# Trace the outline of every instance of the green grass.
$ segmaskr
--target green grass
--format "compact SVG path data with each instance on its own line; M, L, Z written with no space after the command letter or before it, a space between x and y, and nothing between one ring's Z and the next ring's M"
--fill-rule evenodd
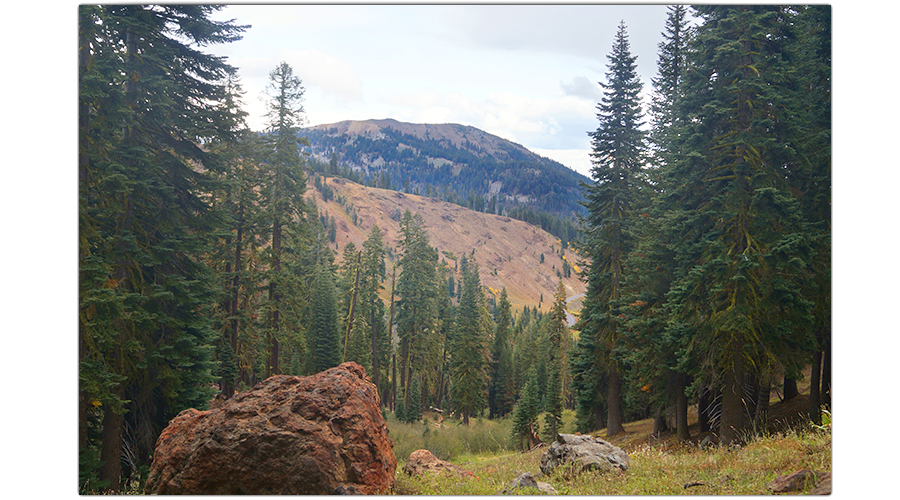
M701 450L694 445L678 443L675 439L656 440L648 436L648 421L626 424L626 435L608 439L628 452L631 460L629 470L621 473L605 474L591 472L580 474L556 474L538 479L550 484L562 495L763 495L768 493L766 485L777 476L792 473L804 468L819 472L831 472L831 428L817 429L810 425L753 439L741 448L716 448ZM463 451L447 452L451 462L473 472L476 478L465 479L452 475L426 475L422 477L408 477L402 470L403 461L409 455L394 448L399 461L394 492L400 495L496 495L522 472L540 473L540 458L546 448L520 453L511 447L496 447L474 452L476 446L466 448L461 442L452 446ZM489 435L500 430L506 423L474 422L471 429L441 429L429 439L439 435L455 442L467 435ZM696 486L684 488L689 483L701 483ZM433 447L436 441L426 441ZM392 438L396 429L391 428Z

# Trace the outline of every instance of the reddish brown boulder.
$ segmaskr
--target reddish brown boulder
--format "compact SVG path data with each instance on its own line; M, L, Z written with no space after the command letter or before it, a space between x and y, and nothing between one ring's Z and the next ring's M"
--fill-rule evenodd
M372 494L386 494L393 486L396 463L376 389L361 366L355 363L347 363L309 377L274 376L225 402L221 407L209 411L185 410L173 419L158 439L145 490L148 494L253 494L331 494L336 490Z
M458 475L462 477L474 477L475 474L458 466L445 461L440 460L427 450L422 449L412 452L403 469L409 476L418 476L424 473L449 473Z

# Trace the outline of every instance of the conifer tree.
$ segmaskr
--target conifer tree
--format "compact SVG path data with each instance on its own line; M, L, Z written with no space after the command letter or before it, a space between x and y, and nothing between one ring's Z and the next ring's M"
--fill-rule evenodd
M809 240L800 209L791 192L789 180L796 163L789 117L796 109L796 100L791 99L790 51L788 45L788 8L764 6L706 6L696 8L702 22L694 36L680 114L691 117L677 132L678 161L673 164L670 175L680 181L663 199L673 224L669 228L677 265L668 299L674 320L690 329L690 336L684 343L686 357L694 367L704 367L696 374L722 389L720 439L726 443L735 442L748 424L744 387L759 388L763 370L775 363L791 367L812 344L809 328L811 303L800 294L809 260Z
M470 416L477 414L486 404L487 374L488 365L487 334L485 320L484 295L480 282L477 262L469 261L464 254L459 262L463 273L461 277L463 288L450 340L450 379L451 401L455 409L461 414L464 424L468 425Z
M582 337L592 337L581 343L581 349L600 349L594 352L580 353L582 363L597 364L595 371L603 371L609 376L606 389L607 425L608 436L624 431L623 422L621 362L613 355L620 336L618 319L620 303L626 283L626 259L633 246L632 227L636 209L644 203L641 198L648 189L643 168L645 164L645 142L639 96L642 86L636 72L636 57L632 56L625 25L621 23L610 55L603 99L598 106L599 128L592 134L591 173L594 184L583 186L588 213L586 217L585 253L591 259L587 267L588 289L579 327ZM583 405L597 396L584 394L580 397ZM581 383L580 390L589 390L591 385ZM593 411L583 408L582 415ZM583 370L589 368L583 364L578 367Z
M530 448L534 443L532 438L535 433L535 425L541 411L540 398L537 385L538 383L536 370L532 368L527 373L524 386L520 397L513 412L513 437L520 443L528 443Z
M340 344L339 323L337 315L337 308L333 278L333 274L328 263L320 259L316 266L314 279L311 289L311 315L310 334L314 340L315 352L314 350L315 371L319 372L338 365L341 357Z
M514 395L515 393L513 368L512 349L510 342L511 331L513 327L513 318L506 288L503 288L498 302L496 326L491 352L491 372L489 394L488 398L490 418L503 417L511 411L515 403Z
M677 157L678 150L672 146L673 135L686 120L677 104L681 101L690 33L686 6L676 5L669 8L663 39L659 46L657 76L652 80L653 88L651 111L654 120L649 140L653 145L654 168L646 170L651 180L653 200L652 205L635 220L636 246L629 259L634 275L623 312L627 319L626 342L632 382L631 394L648 394L657 416L655 431L659 432L666 422L664 418L669 409L674 407L676 430L680 439L688 439L686 385L690 379L679 360L680 334L686 332L675 325L667 329L670 320L665 303L675 265L674 256L666 240L660 237L666 232L662 229L669 223L664 216L664 211L656 198L657 193L671 190L670 183L680 182L678 178L667 178L668 167Z
M126 422L137 431L134 444L140 461L147 466L158 433L177 412L189 407L203 408L210 396L209 383L214 380L213 347L216 333L210 320L218 298L215 277L203 260L209 253L216 219L207 217L209 206L203 195L214 191L212 172L222 168L218 155L200 146L214 138L232 139L239 125L227 103L226 78L236 72L224 59L200 52L195 47L238 40L245 27L209 19L217 6L116 6L83 6L79 7L79 292L79 442L83 450L91 445L86 420L97 403L102 413L99 478L114 492L119 490L122 478L121 457Z
M438 261L437 251L430 246L423 218L406 210L401 219L401 241L402 255L399 262L402 269L398 278L396 290L399 299L397 303L396 320L400 342L400 369L399 378L401 387L406 391L414 368L423 369L437 365L439 360L434 359L435 336L437 332L436 298L438 294L438 287L436 270Z
M295 76L290 65L283 62L269 73L267 117L264 151L265 170L261 187L265 212L271 222L271 243L268 254L270 260L268 294L269 331L268 335L269 353L266 364L266 375L279 373L279 350L283 309L283 301L289 278L282 268L282 261L286 234L296 230L292 227L307 210L303 196L306 190L306 180L303 169L304 155L299 147L309 144L307 140L299 136L299 128L305 120L302 102L305 90L300 79Z

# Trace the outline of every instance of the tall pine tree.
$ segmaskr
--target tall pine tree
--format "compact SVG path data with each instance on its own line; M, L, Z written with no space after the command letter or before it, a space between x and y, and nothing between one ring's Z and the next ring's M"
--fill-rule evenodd
M745 398L745 392L758 393L765 384L761 383L771 366L792 367L812 344L810 302L798 292L803 289L810 255L809 238L800 208L790 189L791 172L796 169L796 150L789 117L797 109L790 61L788 8L767 6L706 6L696 8L702 21L692 42L683 98L678 105L678 113L689 118L678 130L673 146L680 154L669 175L680 180L662 199L672 223L667 236L676 255L675 277L668 297L674 320L691 332L684 342L685 354L701 379L721 389L720 439L728 444L737 440L752 416L744 410L756 405L757 397Z
M86 436L90 417L99 406L101 478L113 492L119 490L123 476L121 457L127 426L139 463L147 465L158 433L176 413L191 406L202 408L210 397L209 384L214 378L212 350L215 334L210 318L218 298L215 279L202 257L208 255L217 218L208 217L210 208L203 194L215 190L210 172L223 169L218 155L200 146L215 138L232 139L239 125L228 101L227 78L236 72L223 58L205 54L195 47L238 40L244 27L209 19L218 6L125 6L80 6L79 11L79 377L80 384L79 439L83 451L96 445Z
M598 106L599 128L592 133L591 173L594 184L583 186L587 211L585 222L586 230L584 253L591 258L587 268L588 288L579 326L582 336L579 370L591 369L584 363L594 365L593 370L607 373L606 399L608 436L624 431L623 421L621 364L615 353L619 340L619 309L626 281L626 259L634 244L631 232L636 209L643 205L648 188L643 170L645 163L645 133L641 130L642 120L640 101L641 84L636 71L636 57L632 55L625 25L621 23L610 55L603 99ZM596 394L581 394L581 405L595 406ZM589 384L579 383L579 390L594 390ZM581 413L584 417L592 412L593 408L582 408Z

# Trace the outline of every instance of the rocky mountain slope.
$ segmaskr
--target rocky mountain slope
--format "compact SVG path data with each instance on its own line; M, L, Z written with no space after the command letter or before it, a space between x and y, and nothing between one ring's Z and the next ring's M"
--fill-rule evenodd
M465 202L478 197L480 204L496 203L500 209L476 210L507 214L517 206L526 206L533 210L568 217L582 212L580 182L589 179L557 162L540 156L519 145L470 126L455 124L413 124L388 119L384 120L347 121L307 128L303 131L310 143L309 151L316 161L327 163L334 156L341 163L360 173L367 184L441 198L447 201Z
M562 279L568 297L582 295L586 287L577 276L578 266L577 257L571 249L562 249L560 240L533 225L507 217L470 210L438 199L365 186L341 178L328 177L323 182L334 194L327 202L311 180L309 186L322 216L334 218L336 230L335 246L340 256L344 247L351 241L360 249L374 224L380 228L386 245L395 257L399 254L400 217L405 210L420 214L428 230L431 246L435 247L452 268L456 266L451 256L458 258L462 254L473 255L479 265L482 283L497 298L504 287L516 312L524 306L549 311L558 283ZM571 267L570 277L565 277L564 267Z

